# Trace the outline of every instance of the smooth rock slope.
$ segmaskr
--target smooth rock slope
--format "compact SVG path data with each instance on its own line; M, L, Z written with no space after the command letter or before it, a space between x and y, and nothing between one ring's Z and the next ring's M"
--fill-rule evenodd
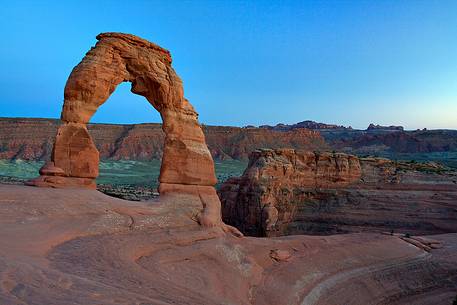
M450 304L457 293L457 234L432 236L442 247L428 252L395 236L376 234L353 234L321 237L317 236L292 236L280 238L238 238L226 233L219 227L205 228L198 225L195 216L201 208L200 203L187 194L171 194L154 201L142 203L125 201L106 196L94 190L80 189L58 189L0 185L0 304L16 305L117 304L193 304L197 305L232 304L304 304L349 305L392 304Z

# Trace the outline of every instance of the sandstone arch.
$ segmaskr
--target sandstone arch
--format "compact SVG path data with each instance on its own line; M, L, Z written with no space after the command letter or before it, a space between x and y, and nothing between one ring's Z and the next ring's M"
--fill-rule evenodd
M31 185L54 187L83 187L96 189L95 179L98 175L99 154L87 130L86 125L97 110L109 97L119 83L124 82L132 82L131 92L144 96L161 115L165 137L164 150L159 180L160 184L159 190L160 194L181 193L197 196L205 208L203 215L200 219L200 224L211 225L220 224L220 203L214 188L216 181L213 161L205 142L204 134L197 120L198 115L190 103L184 98L182 82L171 66L172 59L169 51L134 35L118 33L102 33L97 36L98 41L72 71L66 83L64 94L64 103L61 115L62 124L58 130L50 162L44 165L40 172L40 177L30 182Z

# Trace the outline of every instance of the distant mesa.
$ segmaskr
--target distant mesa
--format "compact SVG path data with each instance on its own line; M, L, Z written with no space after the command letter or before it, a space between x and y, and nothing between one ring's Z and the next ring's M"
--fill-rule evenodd
M279 123L275 126L267 125L260 125L259 128L261 128L279 131L288 131L294 129L303 128L312 130L325 131L350 131L355 130L350 126L346 127L341 125L321 123L310 120L304 120L306 121L299 122L295 124L287 124ZM404 131L403 126L388 126L376 125L371 123L366 130L369 131ZM255 126L249 125L244 128L252 128Z
M305 120L305 121L290 125L280 123L274 126L266 125L262 125L258 127L261 128L276 130L281 131L286 131L299 128L302 128L314 130L352 130L351 126L347 127L339 125L331 124L320 123L313 121L309 120Z
M376 125L372 123L367 127L366 131L404 131L404 127L402 126L388 126Z

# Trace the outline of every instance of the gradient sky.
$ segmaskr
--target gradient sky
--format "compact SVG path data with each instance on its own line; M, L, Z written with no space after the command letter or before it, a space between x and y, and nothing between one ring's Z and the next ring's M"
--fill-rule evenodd
M135 34L158 44L172 52L174 68L184 81L185 94L200 114L200 121L206 124L235 126L284 123L293 123L307 119L364 128L370 123L402 125L409 129L422 128L457 128L457 1L175 1L8 1L0 0L0 116L35 117L59 117L63 99L63 89L69 73L96 41L95 36L101 32L115 31ZM130 93L130 85L122 83L93 118L92 122L124 123L159 122L160 117L144 98Z

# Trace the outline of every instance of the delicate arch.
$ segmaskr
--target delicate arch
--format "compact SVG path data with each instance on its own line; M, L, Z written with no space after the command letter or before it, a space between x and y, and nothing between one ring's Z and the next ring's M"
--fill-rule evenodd
M214 188L216 181L213 161L205 142L204 134L197 120L198 115L189 102L184 98L182 82L171 66L171 55L168 51L148 41L132 35L119 33L103 33L97 36L98 42L72 71L66 83L64 94L64 103L61 116L62 124L58 130L50 162L44 165L40 172L41 176L28 183L37 186L62 187L81 187L96 188L95 179L98 175L99 155L86 126L90 119L97 110L109 97L119 83L127 81L132 83L131 92L144 96L161 115L163 123L162 127L165 134L164 150L159 180L160 184L159 191L161 195L173 193L187 193L197 196L205 208L199 223L207 225L222 223L220 219L220 203Z

